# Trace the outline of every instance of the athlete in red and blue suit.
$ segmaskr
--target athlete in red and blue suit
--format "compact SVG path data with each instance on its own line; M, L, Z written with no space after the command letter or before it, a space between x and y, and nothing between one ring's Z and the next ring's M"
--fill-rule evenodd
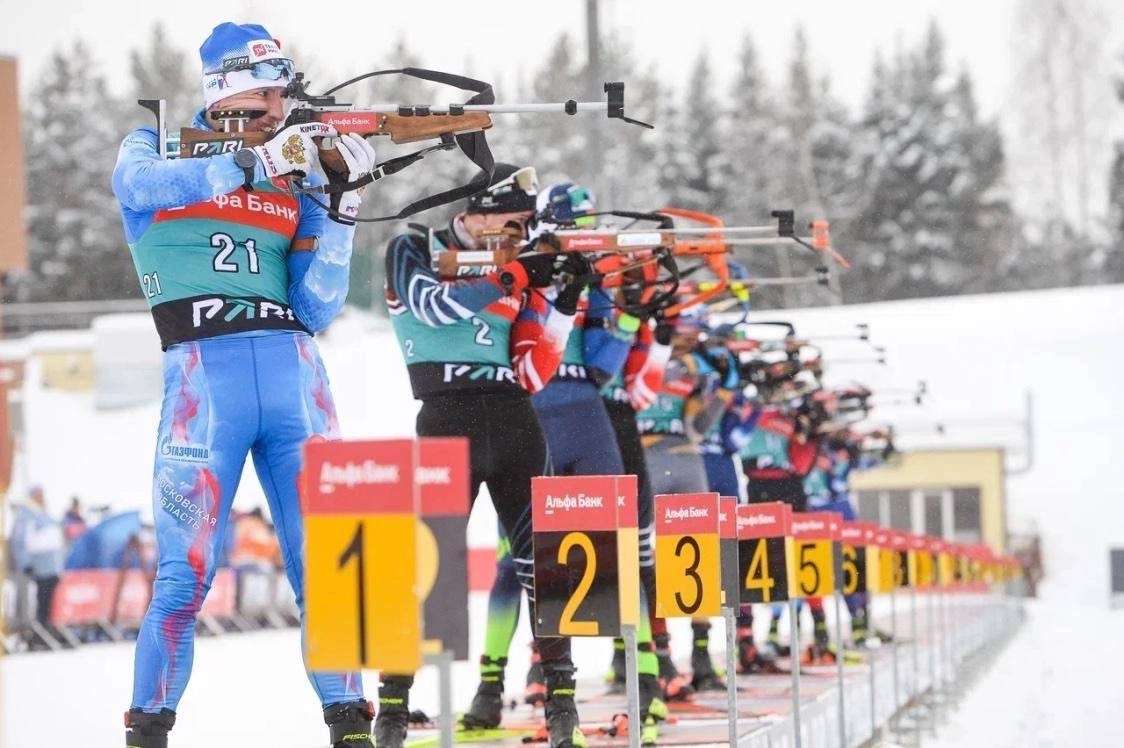
M338 438L339 426L327 377L311 333L323 329L339 313L347 293L349 268L359 194L344 193L336 219L308 198L289 193L284 176L298 171L315 180L318 158L314 136L335 135L333 129L318 124L280 128L285 116L283 94L294 67L262 26L225 23L217 26L201 48L205 105L192 126L214 130L216 109L253 109L246 131L279 132L239 165L232 154L190 159L161 160L156 130L133 130L122 143L112 180L142 291L148 300L164 352L164 396L157 438L152 496L158 549L158 563L152 598L137 639L132 707L126 715L126 745L135 748L164 748L192 669L195 621L216 572L231 506L247 455L251 453L280 541L287 575L303 611L302 519L296 484L303 444L311 437ZM336 748L369 745L372 706L364 698L359 673L309 673ZM348 135L337 141L352 180L372 171L375 151L360 138Z

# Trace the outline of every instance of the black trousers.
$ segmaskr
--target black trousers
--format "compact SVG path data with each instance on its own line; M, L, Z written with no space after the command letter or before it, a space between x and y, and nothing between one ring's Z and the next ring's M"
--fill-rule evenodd
M37 597L36 620L41 624L45 626L49 626L51 608L54 592L59 582L59 576L35 578L37 589Z
M531 485L532 477L552 474L545 438L529 396L522 391L505 392L459 393L432 397L424 400L416 421L417 435L423 437L467 437L470 445L471 479L470 495L474 503L481 485L487 485L499 522L510 541L517 574L534 611ZM537 645L544 667L553 662L570 662L570 639L553 637L538 640Z
M653 636L666 636L666 620L655 616L655 593L654 550L652 545L654 517L654 500L641 437L636 424L636 413L630 404L606 399L605 405L616 436L625 474L637 475L638 489L638 513L640 580L648 605L649 618Z

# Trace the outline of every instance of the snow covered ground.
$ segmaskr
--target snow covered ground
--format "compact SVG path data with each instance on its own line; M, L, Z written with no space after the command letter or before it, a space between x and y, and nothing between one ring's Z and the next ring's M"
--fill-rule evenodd
M761 317L794 319L803 334L848 332L857 322L869 323L873 342L887 347L888 366L837 366L828 378L903 388L925 378L933 395L927 408L888 410L880 415L899 422L1021 417L1025 390L1033 391L1035 402L1033 465L1030 471L1008 479L1008 511L1012 528L1034 528L1042 534L1047 576L1024 631L976 688L940 739L946 745L1124 745L1124 728L1110 711L1123 695L1124 644L1119 634L1124 614L1108 612L1108 547L1124 545L1124 506L1118 487L1124 484L1124 389L1118 384L1124 358L1124 285L1092 288L914 301L770 313ZM26 405L28 436L16 480L44 482L56 511L73 492L90 502L131 509L147 504L157 402L116 411L94 411L92 395L39 391L32 371ZM300 671L295 631L202 640L176 734L182 746L205 745L204 736L235 737L227 730L244 718L274 730L294 745L315 745L324 730ZM129 701L131 649L109 644L71 653L14 658L5 665L0 723L9 748L29 747L37 726L59 719L59 708L87 746L118 744L121 712ZM346 437L408 435L415 410L394 339L382 322L353 313L320 339ZM956 446L999 443L1021 448L1019 430L950 427L945 437L918 432L902 440L904 446ZM470 544L485 545L494 537L494 518L486 502L480 502L470 525ZM236 505L246 509L265 502L252 475L245 476ZM868 356L860 343L827 344L828 358ZM579 665L600 669L599 644L579 648ZM458 704L471 692L471 671L461 667Z

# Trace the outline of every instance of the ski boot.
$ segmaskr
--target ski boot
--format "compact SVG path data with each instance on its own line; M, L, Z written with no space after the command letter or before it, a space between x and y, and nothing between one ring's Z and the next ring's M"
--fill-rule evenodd
M664 698L668 701L689 701L695 692L689 677L679 672L672 659L669 646L669 638L666 634L654 637L655 651L659 668L659 681L662 687Z
M813 643L805 651L804 655L801 659L801 664L816 665L826 665L835 664L837 660L837 654L831 646L826 631L826 625L821 631L821 626L818 621Z
M758 673L775 673L779 672L774 655L762 648L758 648L754 642L752 631L743 630L738 632L737 645L738 649L737 672L741 674Z
M373 704L366 700L360 700L335 704L324 708L324 719L330 730L330 741L332 748L372 748L371 730L375 712Z
M692 649L691 661L692 673L691 685L696 692L709 691L726 691L726 685L713 666L708 650L697 646Z
M891 633L876 627L870 627L868 634L868 641L873 638L878 640L879 645L892 643L894 639L893 635Z
M549 673L544 671L548 686L544 707L546 732L551 748L587 748L587 741L581 729L575 701L575 684L573 664L552 663Z
M498 727L502 719L504 682L504 669L507 663L506 657L494 660L483 654L481 658L481 680L476 694L469 709L460 719L462 727L467 730L493 729Z
M131 708L124 716L126 731L126 748L168 748L167 735L174 725L176 717L175 712L166 708L162 709L160 713L155 714L145 712L137 708Z
M610 671L606 676L606 680L608 687L607 694L612 695L617 695L624 694L626 690L626 657L624 643L622 639L614 639L614 651Z
M655 745L659 737L659 723L666 720L669 714L667 706L660 699L661 687L657 677L650 675L639 675L640 710L639 741L641 745ZM622 713L613 716L608 732L609 737L620 738L627 737L634 728L627 715Z
M410 679L403 683L401 678L388 677L381 682L379 690L379 705L374 727L375 744L380 748L402 748L406 738L410 715L408 703Z
M791 647L781 643L778 636L771 632L765 642L760 648L762 653L774 660L780 657L788 657L791 653Z
M662 700L662 690L659 680L653 675L640 674L639 679L640 713L641 724L641 743L645 745L651 745L655 743L658 737L658 723L668 720L669 710L667 706Z
M536 646L532 644L532 653L531 664L528 670L523 701L534 707L540 706L547 700L547 690L540 656Z

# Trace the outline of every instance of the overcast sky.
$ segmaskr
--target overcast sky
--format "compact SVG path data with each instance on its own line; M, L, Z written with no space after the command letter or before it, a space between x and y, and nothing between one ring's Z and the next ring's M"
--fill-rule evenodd
M532 68L558 31L569 30L584 41L585 0L415 0L399 3L374 0L336 4L245 0L191 5L146 1L47 0L40 3L19 3L19 13L7 12L0 28L0 53L19 57L22 67L21 79L26 92L49 54L81 37L94 46L96 62L116 92L125 90L129 47L145 40L153 23L163 21L175 45L194 51L215 24L223 20L262 22L281 41L291 41L325 59L337 56L345 61L340 69L355 69L378 56L396 38L403 35L428 67L456 71L470 66L482 78ZM779 79L789 54L795 26L804 25L817 70L830 73L837 93L853 107L861 103L875 50L915 44L932 16L947 33L951 63L968 65L974 75L984 112L1002 111L1010 76L1005 29L1009 28L1015 0L810 0L601 0L602 27L628 38L641 59L656 61L664 76L680 84L701 48L710 50L715 71L722 77L729 75L742 34L751 32L771 77ZM18 0L0 0L0 7L13 7Z

